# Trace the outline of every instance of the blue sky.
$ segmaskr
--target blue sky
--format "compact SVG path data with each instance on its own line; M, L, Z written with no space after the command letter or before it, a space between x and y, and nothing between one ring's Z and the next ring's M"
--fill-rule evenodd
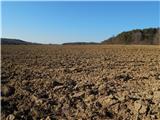
M99 2L86 2L88 1L80 2L77 1L73 2L58 2L54 1L42 2L28 2L2 2L2 37L16 38L28 41L44 43L55 43L74 42L78 41L87 42L93 41L94 42L99 42L121 32L130 30L135 29L140 29L152 27L159 27L159 19L160 13L159 8L160 2L146 2L144 1L140 2L136 1L132 2L131 1L117 2L116 1L112 2L107 1Z

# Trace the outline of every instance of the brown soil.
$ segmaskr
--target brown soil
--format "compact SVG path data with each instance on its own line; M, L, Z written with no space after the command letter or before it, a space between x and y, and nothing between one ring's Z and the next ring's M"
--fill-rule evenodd
M7 45L9 46L2 46L1 81L1 119L4 120L56 120L111 120L109 119L118 120L160 120L160 77L159 58L160 50L159 46L121 46L115 45L107 46L103 45L81 46L48 46L50 45L24 46L21 45L17 46Z

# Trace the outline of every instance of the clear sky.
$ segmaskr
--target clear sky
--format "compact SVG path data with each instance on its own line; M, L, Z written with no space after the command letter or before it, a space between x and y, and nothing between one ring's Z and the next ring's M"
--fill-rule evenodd
M114 1L114 2L105 1L101 2L86 2L88 1L80 2L77 1L73 2L58 2L54 1L42 2L33 2L2 2L2 37L22 39L28 41L44 43L54 43L75 42L79 41L86 42L99 42L121 32L130 30L135 29L140 29L152 27L159 27L159 22L160 12L159 8L160 6L160 2L146 2L144 1L140 2L136 1L132 2L131 1L119 2Z

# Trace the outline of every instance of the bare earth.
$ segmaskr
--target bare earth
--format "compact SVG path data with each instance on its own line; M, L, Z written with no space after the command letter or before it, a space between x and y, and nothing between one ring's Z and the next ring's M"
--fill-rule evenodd
M1 65L2 69L1 82L1 109L1 119L4 120L68 120L111 120L109 119L118 120L160 120L160 69L159 65L160 59L160 46L144 46L140 45L135 46L131 45L130 46L110 45L97 45L75 46L49 46L45 45L29 46L30 45L22 46L23 45L15 46L10 45L8 46L2 46L2 61Z

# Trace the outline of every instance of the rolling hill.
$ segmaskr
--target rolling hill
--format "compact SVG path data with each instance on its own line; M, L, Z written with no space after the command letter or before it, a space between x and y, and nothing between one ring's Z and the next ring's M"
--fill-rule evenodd
M101 42L103 44L131 44L142 45L140 44L144 45L142 44L146 45L144 44L149 45L155 45L160 44L160 28L149 28L147 29L138 29L130 31L124 32L121 33L114 37L112 37L108 39Z
M2 38L1 39L1 45L37 45L40 43L34 43L25 41L18 39Z
M138 45L159 45L160 43L160 28L149 28L145 29L139 29L123 32L121 33L116 36L110 38L99 43L93 42L72 42L64 43L61 45L89 45L106 44L114 44L131 45L133 44ZM40 43L34 43L25 41L18 39L2 38L1 39L1 45L40 45Z

